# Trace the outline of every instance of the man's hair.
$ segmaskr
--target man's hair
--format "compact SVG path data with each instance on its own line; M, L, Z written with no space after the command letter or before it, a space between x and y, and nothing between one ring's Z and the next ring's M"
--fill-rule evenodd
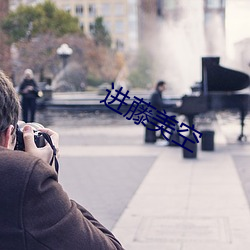
M18 120L20 108L20 104L18 96L14 88L12 83L6 75L0 70L0 143L2 140L2 136L6 129L11 125L12 125L16 128Z
M159 88L160 87L166 84L166 82L164 81L158 81L156 87L157 91Z
M26 78L28 75L32 80L34 78L33 71L30 69L26 69L24 72L24 77Z

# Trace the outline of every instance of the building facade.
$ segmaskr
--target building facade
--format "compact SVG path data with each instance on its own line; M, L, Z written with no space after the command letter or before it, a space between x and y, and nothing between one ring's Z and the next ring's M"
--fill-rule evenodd
M103 17L105 27L107 28L111 35L113 48L127 51L137 49L138 43L138 19L137 0L69 0L52 0L58 7L68 12L72 15L78 17L80 26L84 33L91 36L91 32L94 26L95 18L100 16Z
M103 17L105 26L111 34L113 48L126 51L131 50L136 50L138 46L138 7L137 0L50 0L53 2L60 8L68 12L79 19L79 24L81 28L85 34L91 36L91 32L94 26L95 18L100 16ZM44 2L44 0L10 0L10 9L14 10L18 5L23 4L27 4L32 5Z

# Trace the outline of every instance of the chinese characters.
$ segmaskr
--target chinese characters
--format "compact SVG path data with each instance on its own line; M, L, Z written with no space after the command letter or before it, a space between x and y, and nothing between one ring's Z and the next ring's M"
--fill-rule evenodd
M114 83L112 83L112 90L106 89L108 93L104 100L101 100L100 103L104 103L106 107L117 113L122 116L128 120L133 120L136 125L142 124L147 129L153 131L160 131L164 139L172 142L190 152L193 153L191 149L186 146L186 144L189 140L192 144L198 143L200 138L202 137L202 133L195 129L193 124L191 127L183 123L179 124L178 120L175 120L175 116L168 116L165 110L161 111L152 106L149 102L144 101L143 98L139 98L135 96L132 100L128 95L129 93L128 89L124 94L122 91L123 88L117 89L114 90ZM170 138L174 132L183 138L182 143L176 141ZM122 112L122 106L127 106L126 112ZM183 132L189 132L189 136L183 135ZM130 105L125 101L133 100ZM112 107L112 106L116 101L116 105Z

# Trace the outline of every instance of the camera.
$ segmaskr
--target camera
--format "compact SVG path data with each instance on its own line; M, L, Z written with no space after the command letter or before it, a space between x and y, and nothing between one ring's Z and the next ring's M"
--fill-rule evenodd
M34 132L34 141L37 147L40 148L45 146L45 140L42 134L38 131L36 131L40 128L44 128L43 127L41 124L37 123L27 123L30 127L31 126ZM22 123L17 125L16 134L16 144L14 149L17 150L21 151L25 151L25 146L23 138L23 128L26 124L24 122Z

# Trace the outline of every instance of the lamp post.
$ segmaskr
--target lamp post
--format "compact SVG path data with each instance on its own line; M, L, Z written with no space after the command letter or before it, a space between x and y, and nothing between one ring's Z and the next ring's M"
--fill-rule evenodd
M73 52L72 48L70 48L68 44L64 43L57 49L57 54L62 58L63 64L63 68L65 68L67 63L67 60Z
M63 66L62 71L62 75L65 82L64 84L67 85L67 79L66 79L67 77L65 67L66 67L68 58L70 57L73 51L72 48L70 48L68 44L64 43L57 49L57 54L62 58Z

